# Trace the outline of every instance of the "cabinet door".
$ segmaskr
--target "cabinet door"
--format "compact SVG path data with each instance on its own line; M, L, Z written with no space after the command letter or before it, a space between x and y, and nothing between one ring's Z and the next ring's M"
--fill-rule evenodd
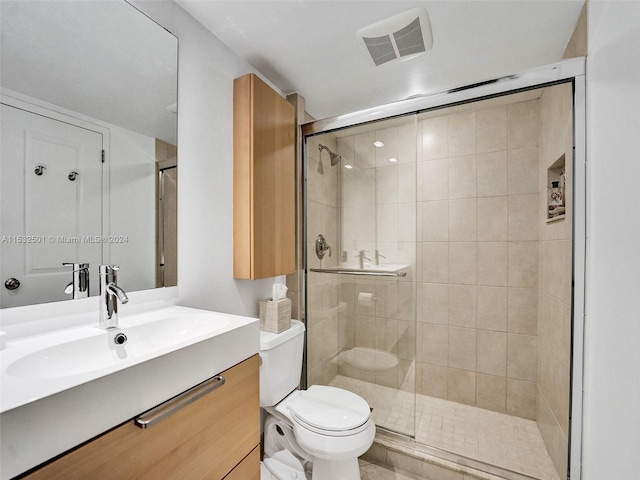
M293 273L295 269L295 107L252 73L234 80L234 278L257 279Z
M222 373L225 379L224 385L145 429L138 427L133 420L122 425L94 439L35 471L24 478L49 480L100 479L205 479L221 480L242 461L243 471L252 472L245 478L259 478L259 456L249 455L259 443L259 359L256 355Z

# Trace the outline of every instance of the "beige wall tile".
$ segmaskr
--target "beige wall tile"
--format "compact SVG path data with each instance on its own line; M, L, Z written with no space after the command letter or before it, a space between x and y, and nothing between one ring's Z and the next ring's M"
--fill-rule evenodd
M528 419L535 420L537 411L537 387L535 383L507 378L507 413L513 415Z
M477 153L477 191L478 197L485 197L507 195L508 191L508 158L506 149L489 153Z
M477 196L477 166L476 155L470 155L455 157L449 159L448 179L449 199L462 198L472 198Z
M399 337L398 334L398 321L394 319L384 318L377 317L375 322L376 336L376 349L385 352L389 352L397 356L397 346Z
M339 317L338 328L338 347L340 350L353 348L355 345L355 316L351 314L347 314Z
M397 127L393 127L379 130L376 130L376 141L380 141L385 144L379 148L375 148L376 167L385 167L389 165L388 159L392 157L397 159L399 155L398 130Z
M539 210L539 194L533 194L531 195L512 195L508 197L508 238L512 241L531 241L538 240L539 236L538 228Z
M493 152L507 149L507 106L503 106L494 108L479 110L476 112L477 132L477 153L488 152Z
M448 399L452 401L469 405L475 405L476 373L472 372L448 368Z
M418 393L443 399L447 399L448 381L448 370L446 367L422 363L417 363L418 375L418 385L416 386Z
M417 338L416 323L413 321L405 321L399 320L397 323L398 332L397 351L398 356L400 359L413 361L416 356L416 348Z
M414 163L400 164L398 167L398 201L404 203L415 202L417 198L417 166L415 162Z
M508 270L507 265L507 255L508 251L507 242L479 242L477 246L477 281L478 285L489 286L506 286Z
M399 188L398 165L389 165L387 161L387 165L378 167L375 171L375 183L376 187L375 191L376 201L378 205L383 204L398 203L399 193Z
M373 144L376 140L376 136L375 131L365 133L356 135L355 134L354 149L354 166L360 169L374 168L376 155L375 151L375 147Z
M538 290L531 288L518 288L510 287L508 290L508 332L513 333L532 335L536 335L538 331Z
M450 325L471 328L476 328L476 285L449 285L448 301L449 305L448 320Z
M477 335L477 372L504 377L506 376L507 353L507 334L502 332L478 330Z
M508 242L508 285L512 287L520 287L537 288L538 284L538 242Z
M448 117L438 117L422 121L422 160L442 159L449 156L448 145Z
M418 197L419 201L442 200L449 198L449 163L448 159L433 160L420 162L417 164L419 180L419 188Z
M449 244L444 242L424 242L422 248L422 281L432 283L447 283L449 279Z
M525 380L531 382L537 382L538 359L537 347L537 337L532 335L526 335L514 334L508 333L507 356L507 377L514 379Z
M449 286L446 284L425 283L421 285L422 299L422 316L421 320L425 323L448 325L449 293Z
M508 201L506 196L499 197L477 198L477 241L506 241L508 237L508 232L507 228L508 224Z
M398 282L394 280L388 280L386 281L380 281L376 282L375 293L375 313L376 317L380 317L388 319L394 319L397 317L398 309Z
M422 203L422 241L447 241L449 238L449 203L446 199L439 201L431 201Z
M476 241L476 215L477 207L475 198L468 198L470 199L449 200L449 217L448 221L449 229L449 235L448 239L451 241Z
M455 114L449 116L449 156L451 157L463 155L476 154L476 111L469 111Z
M539 109L537 100L531 100L531 101L516 103L507 106L508 126L508 145L509 149L538 144Z
M466 328L449 327L448 348L448 366L454 368L476 372L476 329Z
M502 376L485 375L478 373L476 376L476 406L490 410L503 413L506 411L506 378Z
M355 346L362 347L375 348L376 344L375 317L367 316L355 316Z
M376 299L375 301L376 291L376 286L375 282L368 281L361 281L357 280L355 284L355 311L357 315L374 317L376 312ZM372 295L375 299L371 303L363 299L363 296L368 296Z
M449 282L456 284L464 284L471 285L476 284L477 278L477 244L474 242L451 242L449 245Z
M398 310L397 319L416 322L417 308L417 299L418 295L417 288L417 284L413 281L409 282L398 282Z
M398 127L398 163L402 164L413 163L417 162L417 142L420 134L421 137L421 128L419 132L418 131L415 124L412 120L411 122Z
M426 324L421 324L421 343L418 349L418 359L422 362L436 365L447 366L448 353L449 349L449 329L445 326Z
M505 332L507 331L507 287L493 287L477 286L477 327L481 329Z
M511 195L530 194L538 193L538 146L527 146L510 150L508 151L508 193Z
M398 239L398 204L388 204L386 205L376 205L376 241L382 243L397 243ZM369 254L368 257L373 259Z

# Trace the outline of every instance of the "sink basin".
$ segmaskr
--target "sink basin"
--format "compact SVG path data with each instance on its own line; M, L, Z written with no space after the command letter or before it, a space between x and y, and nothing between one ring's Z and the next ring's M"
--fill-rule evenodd
M10 340L0 354L0 421L2 428L0 439L0 480L12 478L132 418L243 361L259 352L259 321L255 318L219 313L173 305L126 316L126 308L122 309L119 329L105 331L97 327L97 312L87 314L87 322L82 325ZM128 339L125 345L116 346L114 338L121 331ZM52 324L60 324L61 318L50 319Z
M157 318L158 314L144 314L125 322L121 322L121 329L107 331L95 328L95 335L65 342L32 352L10 363L6 371L10 376L40 378L63 377L107 370L118 365L172 348L204 335L210 335L228 326L230 322L229 318L222 314L212 312L207 313L175 315ZM115 344L114 337L117 332L123 332L127 337L127 343L121 346Z

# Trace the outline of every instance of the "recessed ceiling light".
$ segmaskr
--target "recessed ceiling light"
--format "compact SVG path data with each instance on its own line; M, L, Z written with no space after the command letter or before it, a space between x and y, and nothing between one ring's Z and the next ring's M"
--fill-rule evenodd
M384 146L384 143L381 141L376 141L372 144L376 147L379 148Z
M345 164L344 167L346 169L353 169L353 166L350 164Z
M392 157L387 160L391 163L397 163L398 159L394 157Z

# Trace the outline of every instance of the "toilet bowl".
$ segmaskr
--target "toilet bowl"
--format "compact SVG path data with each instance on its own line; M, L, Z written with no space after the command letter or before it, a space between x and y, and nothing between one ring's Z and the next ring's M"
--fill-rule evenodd
M267 412L264 431L265 437L265 457L264 464L269 470L269 474L279 477L267 464L271 460L281 463L283 449L290 452L303 467L310 468L312 480L360 480L358 457L369 449L375 437L375 425L371 417L369 405L363 398L349 391L334 387L314 385L307 390L295 390L299 381L302 362L302 347L304 335L304 324L293 320L291 329L280 334L261 332L261 405ZM285 474L284 479L294 478Z

